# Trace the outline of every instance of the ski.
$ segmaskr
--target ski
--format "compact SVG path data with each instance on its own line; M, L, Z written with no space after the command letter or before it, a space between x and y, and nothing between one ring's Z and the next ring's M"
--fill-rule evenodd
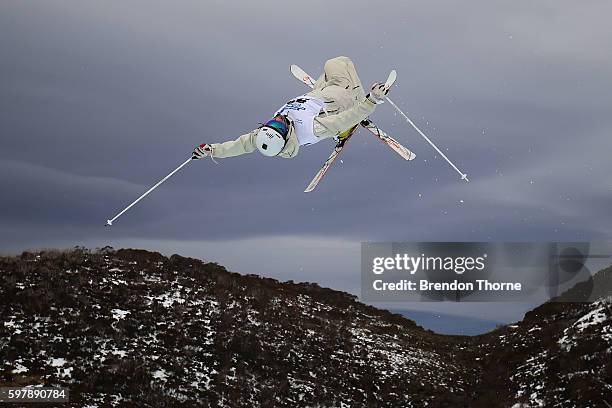
M384 143L386 144L403 158L406 160L413 160L416 156L415 154L397 141L380 128L372 121L369 118L362 121L361 125ZM290 70L294 77L313 89L316 81L302 69L296 65L291 65ZM397 77L396 71L392 70L385 84L388 89L393 85Z
M389 136L382 130L373 122L369 118L364 120L360 123L363 127L379 138L382 142L386 144L403 158L409 161L413 160L416 156L413 152L408 149L393 138Z
M336 159L340 154L348 141L356 131L357 125L350 130L350 134L345 138L337 143L332 152L321 168L314 177L310 183L304 191L306 193L313 191L324 177L331 166Z

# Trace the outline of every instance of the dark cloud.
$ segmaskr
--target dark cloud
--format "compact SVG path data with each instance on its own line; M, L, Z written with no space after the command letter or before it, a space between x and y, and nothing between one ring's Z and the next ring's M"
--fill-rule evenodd
M602 3L580 4L548 1L527 5L480 1L466 5L448 1L430 3L389 2L384 4L363 1L313 3L306 10L299 3L259 2L183 2L179 5L155 1L122 3L90 2L15 2L4 5L0 20L0 169L2 250L74 244L146 246L219 260L238 270L318 282L355 292L360 278L354 266L360 240L566 240L607 238L610 234L612 123L609 118L612 57L608 44L612 30L607 22L612 6ZM413 163L403 162L366 132L359 133L315 193L301 193L332 148L328 141L305 149L295 160L267 159L255 154L233 159L193 163L119 220L112 229L102 228L103 223L184 160L195 144L233 139L267 118L283 101L306 90L288 74L288 64L296 63L317 76L326 58L346 54L354 60L364 84L383 78L392 66L399 72L399 83L390 95L473 180L462 184L451 168L386 104L378 108L373 118L419 155Z

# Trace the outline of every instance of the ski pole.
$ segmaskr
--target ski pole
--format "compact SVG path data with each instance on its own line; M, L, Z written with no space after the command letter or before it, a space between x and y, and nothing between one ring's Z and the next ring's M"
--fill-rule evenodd
M129 209L154 190L164 182L185 166L193 160L190 158L183 163L169 174L162 179L153 186L134 201L124 209L111 219L107 220L106 226L112 226L113 222Z
M458 169L452 161L429 139L412 121L407 115L403 113L395 103L386 96L386 100L397 110L416 131L436 150L452 167L461 177L461 180L466 180L464 181L469 182L469 180L466 173L464 173Z

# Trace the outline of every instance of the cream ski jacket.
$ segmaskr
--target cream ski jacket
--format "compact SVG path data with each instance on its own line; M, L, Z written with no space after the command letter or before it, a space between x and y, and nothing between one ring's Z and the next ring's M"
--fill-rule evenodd
M323 139L334 137L354 126L372 114L376 108L376 104L367 99L364 91L353 64L348 57L337 57L327 61L324 68L324 72L317 81L313 90L307 94L322 100L325 104L324 110L319 116L315 117L313 125L315 135ZM211 144L213 156L221 158L232 157L252 152L256 150L255 138L257 133L257 128L235 140ZM297 156L299 149L299 144L295 132L294 126L290 126L286 144L279 156L285 158L291 158Z

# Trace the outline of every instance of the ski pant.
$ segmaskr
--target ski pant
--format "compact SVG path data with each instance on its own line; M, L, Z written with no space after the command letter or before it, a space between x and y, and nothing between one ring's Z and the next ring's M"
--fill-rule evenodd
M314 134L322 139L339 136L369 116L374 110L376 105L366 98L364 89L356 71L354 64L348 57L341 56L326 61L323 73L316 82L314 89L308 94L324 100L324 112L314 119Z
M328 115L336 114L351 108L357 103L362 101L365 97L364 90L353 63L348 57L340 56L326 61L323 72L316 82L314 89L308 94L321 99L325 102L325 113Z

